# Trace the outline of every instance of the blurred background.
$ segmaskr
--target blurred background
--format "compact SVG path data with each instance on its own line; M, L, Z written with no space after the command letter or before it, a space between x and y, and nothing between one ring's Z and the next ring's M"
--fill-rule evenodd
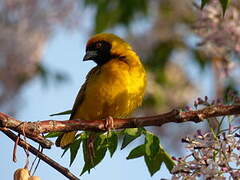
M126 1L90 0L77 1L69 0L51 0L47 1L33 0L1 0L0 5L0 111L7 113L22 121L36 121L50 119L49 115L58 112L71 109L77 93L90 69L96 65L92 62L82 62L86 42L92 34L103 32L115 33L129 42L140 56L146 68L148 76L148 86L143 106L135 112L134 116L152 115L168 111L173 108L184 108L189 105L192 109L195 98L207 96L211 99L226 100L226 92L239 90L239 77L240 29L240 2L236 0L232 1L223 19L222 10L218 1L213 0L201 12L200 7L200 0L183 0L179 1L169 0L130 0ZM81 179L91 180L96 179L149 179L170 178L171 176L164 167L151 178L142 159L126 160L129 150L118 150L112 159L108 157L89 174L82 175ZM148 128L159 136L162 144L171 155L179 156L185 153L180 139L192 133L197 129L207 129L206 123L195 124L190 123L182 124L169 124L159 128ZM26 157L24 152L19 146L17 156L17 163L12 162L13 143L1 133L0 137L1 147L1 156L0 170L2 179L11 179L15 170L24 166ZM65 179L64 177L42 161L36 173L43 179ZM67 168L69 164L68 154L61 159L62 150L54 147L43 152ZM76 176L80 174L83 164L81 152L70 169ZM54 117L63 120L69 117ZM136 146L138 142L131 144L131 148Z

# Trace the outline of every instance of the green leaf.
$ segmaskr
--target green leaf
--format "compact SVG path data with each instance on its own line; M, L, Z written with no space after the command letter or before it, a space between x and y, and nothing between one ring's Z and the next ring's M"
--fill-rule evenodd
M78 134L77 134L75 138L76 138L80 137L78 138L82 140L84 139L87 139L89 136L89 132L85 131L82 132Z
M81 175L85 173L86 171L91 172L89 171L102 161L105 156L107 149L107 134L105 133L101 133L103 134L96 134L94 141L94 157L91 158L93 158L92 161L90 160L88 152L87 139L84 139L83 142L83 151L85 164L82 170Z
M200 70L204 70L204 68L212 61L203 53L204 52L196 49L193 49L191 50L195 59L195 60L198 64L200 68Z
M77 139L79 140L75 140L75 142L70 145L70 166L71 166L76 157L78 151L81 143L81 139Z
M118 142L118 137L116 133L114 132L109 132L107 140L108 142L108 149L110 153L111 158L112 157L117 148Z
M119 1L99 0L85 0L83 1L86 6L92 6L96 7L95 19L94 26L95 24L94 29L95 33L102 32L106 30L107 29L115 27L118 25L123 25L127 27L128 27L131 22L133 21L136 16L145 15L147 14L149 7L148 9L148 4L149 4L147 0L133 0L123 1L117 0Z
M87 139L83 139L82 142L82 147L83 151L84 161L85 163L80 175L84 174L87 170L89 174L90 172L91 167L89 159L87 152Z
M145 157L144 155L145 162L151 175L152 175L157 171L160 169L162 163L163 161L170 172L175 165L174 161L172 159L169 155L163 148L160 144L159 138L150 132L146 131L145 136Z
M132 159L137 158L143 156L144 156L145 152L145 145L143 144L141 145L140 145L133 149L129 154L127 158L128 159Z
M48 134L43 137L45 138L52 138L60 136L62 133L63 132L52 132L48 133Z
M64 115L66 115L71 114L72 110L66 110L68 111L64 111L59 113L51 114L50 116Z
M89 166L90 164L85 163L83 168L80 174L80 176L83 175L87 170L89 174L90 173L90 169L91 169Z
M139 133L139 129L137 128L128 128L124 130L124 134L125 133L131 136L137 136Z
M163 161L163 157L161 156L160 149L159 152L153 157L146 155L144 157L145 162L148 168L149 172L151 175L151 176L157 172L161 167L161 165Z
M158 137L154 135L150 132L147 132L145 136L145 147L146 145L145 149L146 155L149 156L154 157L159 151L159 144L160 142Z
M37 63L37 70L43 83L46 84L47 84L49 77L50 71L43 65L39 63L38 65Z
M229 4L230 0L219 0L221 4L223 12L223 16L224 16L227 8Z
M65 148L61 156L61 159L69 149L69 146Z
M96 136L94 142L94 149L95 147L97 151L98 150L104 146L107 147L107 140L108 136L107 133L100 133L96 134Z
M164 148L160 146L160 155L162 158L166 166L169 171L170 173L171 171L175 165L175 163L168 153L163 149Z
M101 142L98 144L97 142L94 149L95 150L95 154L93 167L94 167L102 161L105 156L107 149L107 144L105 140L107 139L102 140L104 139L101 139Z
M67 74L62 72L55 72L53 75L57 83L60 83L65 82L69 80L69 78Z
M128 128L124 130L125 137L124 135L123 142L121 148L121 150L125 148L127 145L140 136L141 136L142 132L143 132L142 128Z
M134 140L140 136L133 136L125 135L123 139L123 144L122 142L121 151L123 149Z
M146 67L151 71L157 75L156 78L156 80L158 83L165 84L167 81L165 70L171 56L175 48L176 48L179 46L181 46L177 40L173 40L169 41L161 41L156 44L153 49L151 53L145 59L147 60L144 62ZM158 60L162 59L161 60L161 61Z
M202 0L201 3L201 9L203 9L205 5L210 1L208 0Z

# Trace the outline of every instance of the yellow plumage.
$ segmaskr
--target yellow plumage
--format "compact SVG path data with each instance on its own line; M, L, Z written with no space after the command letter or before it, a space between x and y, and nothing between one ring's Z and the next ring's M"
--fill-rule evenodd
M92 69L88 74L85 82L81 88L75 101L70 119L76 119L93 120L105 118L110 116L114 118L126 117L128 115L136 108L141 105L146 84L146 77L144 68L139 58L128 43L127 43L120 38L112 34L99 34L92 37L87 44L87 53L91 52L93 54L90 58L96 62L97 66ZM76 132L69 132L60 137L57 141L59 146L64 147L73 142Z

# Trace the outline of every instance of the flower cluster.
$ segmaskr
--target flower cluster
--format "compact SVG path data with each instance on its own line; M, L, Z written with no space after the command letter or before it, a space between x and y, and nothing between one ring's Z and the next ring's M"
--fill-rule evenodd
M186 148L191 152L183 158L174 158L177 164L172 171L173 176L172 178L173 180L184 179L196 179L200 178L209 179L218 179L220 180L228 178L231 179L238 179L240 176L240 168L239 170L240 162L240 135L236 132L239 131L239 127L233 127L230 125L228 129L223 130L218 133L218 135L213 132L203 133L199 130L197 132L193 137L187 137L181 140L184 143L186 143Z
M226 13L223 18L222 10L219 1L213 0L201 11L200 9L198 12L198 18L194 27L196 32L203 40L202 45L204 45L204 50L207 50L209 54L215 56L219 56L219 53L223 55L229 52L234 52L238 54L240 53L240 20L239 22L240 16L240 1L234 0L230 3L228 9L227 7Z

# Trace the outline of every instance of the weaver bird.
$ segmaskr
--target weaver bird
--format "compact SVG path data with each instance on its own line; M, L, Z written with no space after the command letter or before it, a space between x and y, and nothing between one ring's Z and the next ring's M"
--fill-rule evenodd
M137 54L133 50L129 44L116 35L104 33L102 34L98 34L94 36L87 42L86 51L83 61L93 60L97 64L88 74L85 82L82 86L76 98L71 114L70 119L90 120L103 119L107 117L120 118L128 116L134 109L141 105L143 99L146 82L146 76L144 68ZM56 145L64 148L73 142L77 131L65 133L57 138Z

